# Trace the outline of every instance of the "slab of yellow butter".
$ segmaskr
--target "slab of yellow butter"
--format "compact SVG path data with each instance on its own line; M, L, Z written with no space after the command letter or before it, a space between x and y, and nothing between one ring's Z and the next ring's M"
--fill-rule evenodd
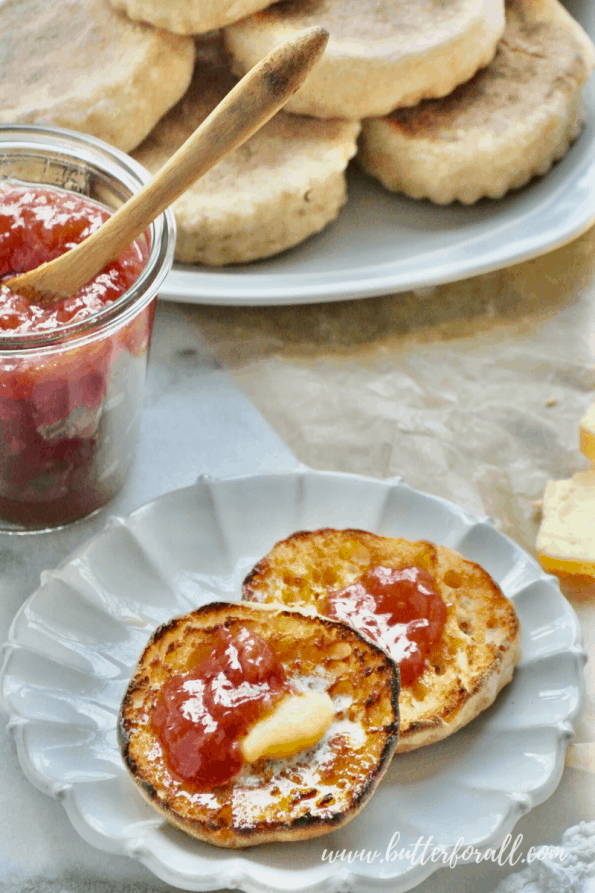
M579 445L582 453L595 463L595 403L584 414L579 423Z
M548 481L544 493L542 522L537 536L536 549L540 561L545 570L553 573L578 574L595 577L595 468L575 474L572 478L558 481Z
M333 702L327 692L307 692L298 694L291 694L279 701L273 711L253 726L239 745L245 762L252 763L261 758L284 758L289 757L313 745L320 740L332 723L335 713Z

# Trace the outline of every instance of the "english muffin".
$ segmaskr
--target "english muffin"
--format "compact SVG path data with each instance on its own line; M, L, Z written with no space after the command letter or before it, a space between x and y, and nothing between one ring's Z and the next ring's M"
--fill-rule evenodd
M287 104L287 111L327 118L338 117L358 119L385 114L398 107L414 105L424 98L446 95L491 60L504 28L504 0L399 0L389 3L384 0L284 0L227 28L224 33L227 47L234 60L234 71L243 74L280 42L303 27L318 24L329 30L330 40L321 62Z
M194 43L191 38L178 36L134 22L113 8L107 0L5 0L0 5L0 124L46 124L67 127L102 139L124 151L129 151L141 142L157 122L184 95L192 76L194 60Z
M248 575L243 585L243 598L251 602L284 604L290 607L311 607L324 616L330 612L374 637L401 665L400 730L397 752L409 751L438 741L456 732L494 702L499 691L512 679L514 668L520 657L520 625L513 606L486 571L447 547L378 536L364 531L327 529L298 533L276 544ZM403 571L402 589L414 606L429 588L442 604L443 629L435 629L427 654L416 655L416 627L431 627L440 613L432 601L422 610L400 606L390 622L385 620L384 608L372 616L365 605L369 596L367 574L390 575L392 571ZM407 681L402 659L417 660L417 672L408 674L414 679ZM421 572L417 589L411 587L411 568Z
M359 154L360 165L389 189L442 204L458 200L469 205L484 196L496 198L527 183L532 177L546 173L566 152L581 130L583 117L580 87L587 80L595 61L593 46L585 32L556 0L506 0L506 31L492 63L444 99L426 100L415 108L397 110L387 117L371 119L364 123Z
M142 795L170 822L196 838L223 847L244 847L266 842L302 840L336 829L351 820L369 800L388 765L398 736L398 667L381 649L345 624L275 606L214 603L166 623L154 633L140 659L122 703L118 729L123 760ZM250 749L262 729L277 714L277 730L286 729L286 717L278 717L287 697L305 698L310 704L326 701L331 705L325 733L312 745L307 737L297 743L307 748L283 756L268 736L267 748ZM266 706L264 719L252 717L250 731L236 743L239 715L254 692L261 693L284 673L286 683L297 695L282 694L280 700ZM172 751L160 732L164 710L168 710L166 725L175 732ZM215 719L205 680L214 679L212 690L221 715ZM230 667L220 670L211 666L214 654L228 658ZM239 749L251 758L228 767ZM209 737L210 752L196 738L203 729ZM183 692L183 700L174 705L174 690ZM301 722L297 736L306 734ZM222 782L223 772L234 775Z
M178 34L202 34L232 23L266 7L272 0L110 0L115 8L125 11L131 19L146 22Z
M320 121L280 112L243 145L221 161L182 195L173 205L178 231L175 259L183 262L219 265L249 261L270 256L295 245L320 230L335 218L346 199L345 167L355 152L360 123L340 120ZM211 41L197 48L197 63L193 81L186 95L160 122L144 143L132 155L152 172L156 172L191 134L236 83L220 43Z

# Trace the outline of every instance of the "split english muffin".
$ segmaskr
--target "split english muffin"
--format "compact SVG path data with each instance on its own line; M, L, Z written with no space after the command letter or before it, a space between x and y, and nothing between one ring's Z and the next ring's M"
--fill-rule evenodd
M444 99L423 101L417 108L396 110L390 116L364 121L359 154L360 165L389 189L444 204L457 200L469 204L485 196L498 199L511 189L523 186L534 176L546 173L554 162L564 156L583 124L580 86L587 80L595 62L594 47L585 32L556 0L506 0L506 31L492 63Z
M141 142L157 122L183 95L191 79L194 61L194 44L191 38L178 36L133 22L112 8L108 0L5 0L0 5L0 56L3 72L0 82L0 124L46 124L70 128L100 138L124 151L129 151Z
M351 624L376 640L399 662L401 671L400 730L396 752L406 752L438 741L456 732L494 702L499 691L511 680L520 655L520 625L513 606L486 571L447 547L378 536L364 531L327 529L298 533L276 544L248 575L243 585L243 599L253 602L283 604L289 607L313 608L322 615L331 615ZM385 619L395 610L392 621Z
M185 192L173 205L177 223L176 259L183 262L216 265L244 262L273 255L299 243L334 220L346 199L345 167L355 152L360 126L358 122L337 120L320 121L280 112L243 145L225 158ZM160 122L144 143L132 155L153 174L170 158L236 83L219 42L215 39L198 47L195 75L187 94Z
M115 8L125 11L131 19L146 22L178 34L202 34L208 31L217 29L234 22L266 7L272 0L110 0Z
M117 733L124 762L140 792L168 821L197 838L222 847L245 847L266 842L302 840L331 831L349 822L368 802L391 760L398 734L398 667L382 650L345 624L277 606L213 603L168 622L154 633L141 657L122 702ZM268 695L267 686L277 686L282 676L294 695L281 688L281 699L265 705L264 716L251 716L247 735L237 711L253 710L249 698ZM174 729L172 740L165 738L164 728Z
M504 28L504 1L500 0L400 0L386 4L385 0L282 0L267 9L225 28L225 43L234 61L234 70L242 75L279 43L304 27L320 24L330 32L330 40L321 61L286 106L288 111L325 118L338 117L357 119L385 114L397 107L413 105L425 97L444 96L491 60Z

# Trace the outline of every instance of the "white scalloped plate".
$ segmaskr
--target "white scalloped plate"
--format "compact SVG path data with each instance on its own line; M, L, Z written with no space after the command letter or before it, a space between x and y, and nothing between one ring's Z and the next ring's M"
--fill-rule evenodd
M117 518L55 571L43 573L40 587L23 606L12 624L2 673L0 705L8 717L23 770L36 787L60 800L81 837L100 849L137 858L161 879L181 889L200 891L230 887L250 891L405 891L417 885L440 865L403 858L387 860L386 849L397 831L400 851L423 837L450 850L461 837L467 846L498 846L520 816L552 794L562 775L565 751L581 708L584 658L578 622L555 581L527 554L486 520L478 520L447 501L412 490L398 479L388 482L341 474L314 472L303 468L290 473L257 475L220 480L201 479L193 486L156 499L123 520ZM324 526L358 527L386 535L428 539L450 546L485 567L514 601L523 626L523 657L513 679L490 709L454 737L421 751L396 757L369 806L345 828L311 841L228 851L197 842L165 823L142 799L122 766L116 740L116 716L130 674L152 630L166 619L214 599L238 599L242 577L275 541L296 531ZM327 861L323 851L379 852L370 862Z

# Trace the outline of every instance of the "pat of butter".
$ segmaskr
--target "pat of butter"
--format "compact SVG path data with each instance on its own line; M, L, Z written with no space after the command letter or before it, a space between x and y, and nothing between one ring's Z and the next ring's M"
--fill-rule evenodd
M595 462L595 403L584 414L579 423L579 441L580 449L590 460Z
M546 570L553 572L578 573L593 575L595 571L595 469L574 474L571 479L558 481L548 481L544 494L543 509L543 517L536 544L536 550L542 564Z
M335 712L332 700L326 692L308 692L297 694L291 694L280 701L271 713L254 725L239 745L245 762L252 763L261 758L282 758L289 757L313 745L322 738L334 719Z

